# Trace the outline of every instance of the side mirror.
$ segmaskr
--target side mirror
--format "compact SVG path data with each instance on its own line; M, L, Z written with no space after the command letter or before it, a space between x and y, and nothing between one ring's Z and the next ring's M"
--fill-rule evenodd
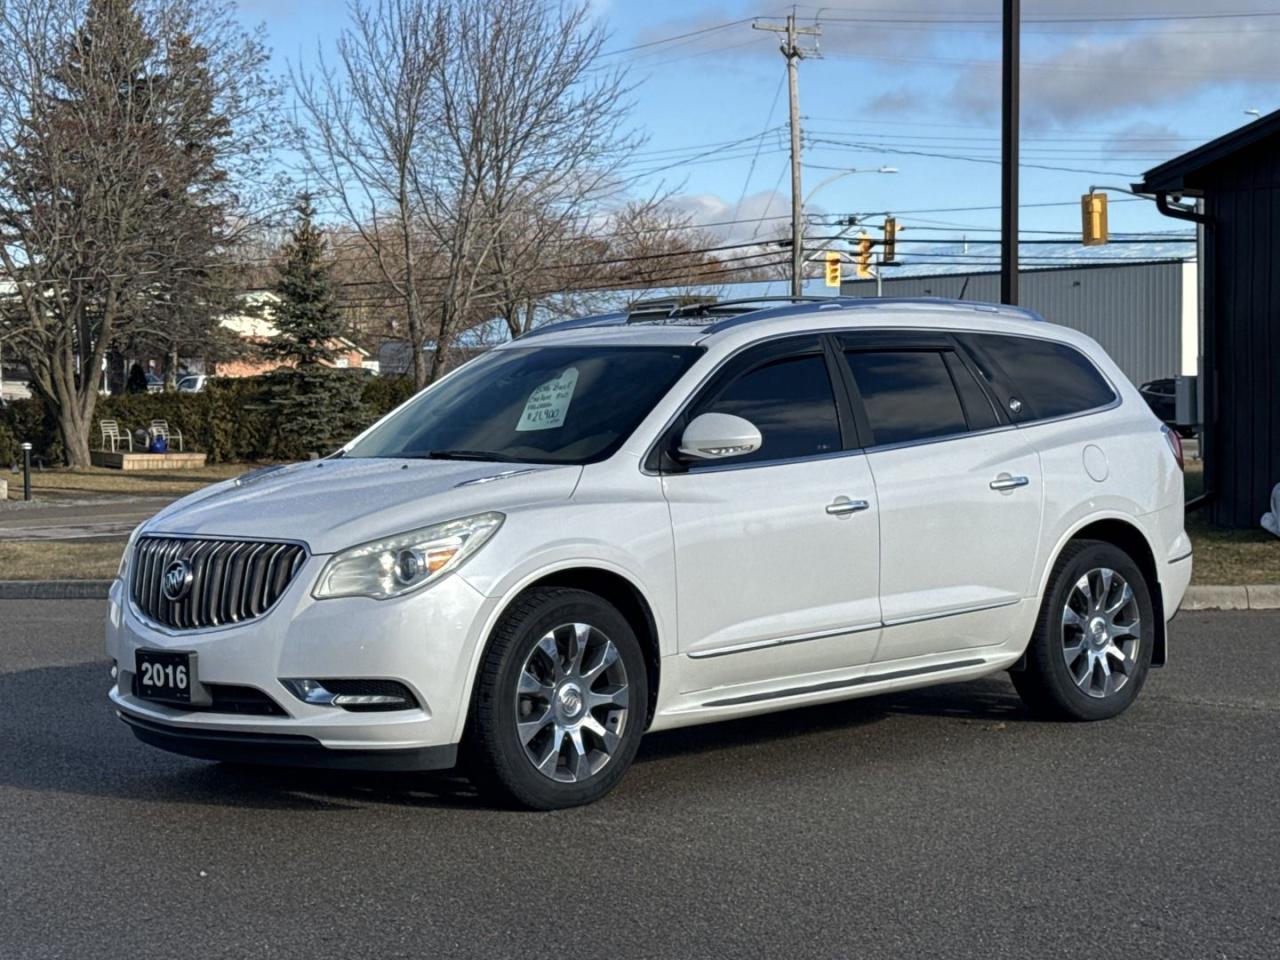
M745 455L759 450L763 443L762 435L756 426L746 419L732 415L716 413L707 413L698 416L686 427L681 437L678 451L681 456L689 459L708 460L724 459Z

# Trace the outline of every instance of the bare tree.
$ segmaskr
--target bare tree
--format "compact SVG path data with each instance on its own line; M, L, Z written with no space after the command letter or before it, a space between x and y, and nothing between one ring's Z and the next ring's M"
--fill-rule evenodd
M437 43L441 10L427 0L377 0L371 3L352 3L352 23L338 38L336 63L320 51L317 71L291 70L300 110L293 127L308 169L366 244L389 291L403 306L408 337L414 347L413 374L419 386L428 382L428 370L422 352L427 330L423 315L420 265L425 256L416 226L421 206L419 183L428 175L425 145L435 133L439 112L439 96L435 81L442 52Z
M349 222L368 239L390 288L403 300L417 381L422 384L445 368L451 342L461 330L502 312L514 289L529 286L514 276L525 268L513 253L534 222L546 226L570 221L618 189L617 168L636 141L624 128L628 105L624 75L596 64L606 35L583 4L562 6L542 0L378 0L353 6L353 23L339 40L337 63L293 75L302 109L297 132L310 171L336 199ZM429 368L421 354L428 343L435 345ZM422 319L428 303L435 318L429 326Z
M245 34L222 5L191 0L3 0L0 4L0 260L16 289L3 306L22 333L13 339L30 367L37 390L55 409L71 466L89 465L89 438L103 361L114 343L170 292L186 287L221 243L266 155L265 109L274 92L265 75L266 53L259 39Z

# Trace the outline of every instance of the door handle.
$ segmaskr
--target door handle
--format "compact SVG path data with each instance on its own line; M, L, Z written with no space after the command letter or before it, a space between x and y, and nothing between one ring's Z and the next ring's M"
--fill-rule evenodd
M870 505L867 500L854 500L841 495L825 507L826 514L837 516L841 516L868 510Z
M997 491L1006 491L1029 485L1029 479L1025 476L1012 476L1006 473L1002 473L989 484L990 488Z

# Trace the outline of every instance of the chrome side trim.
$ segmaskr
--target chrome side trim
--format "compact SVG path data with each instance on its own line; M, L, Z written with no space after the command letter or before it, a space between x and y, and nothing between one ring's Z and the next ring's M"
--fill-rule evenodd
M829 638L849 634L859 633L877 629L882 625L876 622L805 634L770 638L702 651L692 652L686 655L692 659L704 659L761 649Z
M890 627L934 620L1002 608L1020 603L1022 598L982 604L936 613L907 617L884 621L883 626Z
M494 474L462 481L456 484L455 487L463 487L473 485L480 485L524 475L536 472L534 468L526 468L522 469L513 469Z
M715 707L732 706L779 699L853 687L939 672L961 669L981 665L988 661L981 658L964 660L887 672L840 680L789 688L779 691L726 698L703 703L702 707Z
M1011 600L982 604L944 612L896 619L891 621L864 624L805 634L768 638L710 650L686 653L690 659L705 659L761 649L829 638L842 635L859 633L882 628L946 618L1011 606L1021 602L1021 598Z
M743 463L704 461L705 465L700 465L696 468L682 473L646 473L646 475L667 478L673 477L677 478L724 472L764 468L837 459L865 455L864 449L857 448L790 458L754 461Z

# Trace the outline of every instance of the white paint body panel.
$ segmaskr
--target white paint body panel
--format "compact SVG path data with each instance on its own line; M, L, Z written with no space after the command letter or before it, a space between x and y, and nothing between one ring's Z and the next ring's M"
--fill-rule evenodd
M1039 540L1043 487L1038 453L1018 429L1008 429L932 443L875 451L867 455L876 481L881 519L880 593L884 622L888 625L952 616L951 634L938 642L955 647L988 645L1009 633L1014 604L1030 594L1032 566ZM937 652L925 631L900 629L885 637L877 661ZM1001 477L1025 477L1028 485L1003 491L992 490L990 483Z
M492 483L470 483L511 467L473 462L330 460L278 471L240 487L222 483L176 503L145 524L143 532L305 541L310 555L279 604L247 625L204 632L170 632L151 627L134 612L120 581L112 589L106 636L108 654L128 671L136 648L197 650L201 680L258 686L287 709L287 718L186 712L132 698L125 681L110 693L117 709L177 726L313 736L328 747L371 749L455 744L461 740L476 672L494 624L521 590L549 575L588 567L629 581L652 614L661 666L652 729L684 725L988 674L1014 664L1026 646L1052 562L1072 535L1097 520L1119 520L1140 530L1156 559L1166 616L1176 611L1190 575L1190 546L1183 529L1181 477L1154 418L1135 390L1091 339L1069 330L1001 316L986 308L887 304L747 322L715 334L683 327L582 328L499 349L580 343L703 344L702 355L610 459L583 467L538 467ZM1120 404L1089 415L914 446L662 477L644 470L644 456L691 395L728 357L755 343L777 336L854 329L911 329L992 332L1040 336L1072 344L1090 356L1117 388ZM460 570L400 600L313 600L311 590L328 554L358 543L483 511L504 512L505 524ZM363 715L303 704L281 687L281 678L374 676L399 678L421 696L423 710ZM1099 482L1085 469L1084 448L1092 443L1106 456L1107 478ZM839 496L868 501L867 511L832 517L824 508ZM1006 494L988 485L1003 473L1028 477L1027 485Z
M678 577L680 653L691 659L681 673L687 689L711 688L726 681L767 680L781 670L797 672L844 667L868 662L874 651L881 619L877 589L878 526L872 479L865 455L861 453L770 465L698 471L663 478L670 510ZM866 511L832 517L825 509L841 496L870 503ZM772 654L760 649L776 645L792 648Z

